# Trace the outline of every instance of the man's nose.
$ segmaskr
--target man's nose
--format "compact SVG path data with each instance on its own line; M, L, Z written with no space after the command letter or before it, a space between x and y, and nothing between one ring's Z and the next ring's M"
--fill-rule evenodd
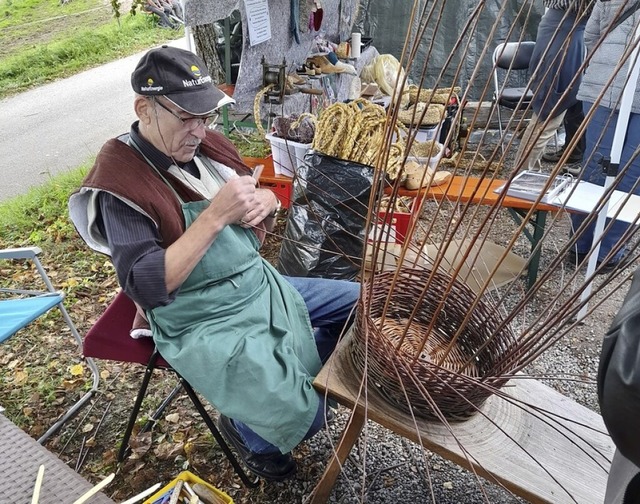
M190 132L199 139L202 140L205 138L206 134L207 126L203 123L202 123Z

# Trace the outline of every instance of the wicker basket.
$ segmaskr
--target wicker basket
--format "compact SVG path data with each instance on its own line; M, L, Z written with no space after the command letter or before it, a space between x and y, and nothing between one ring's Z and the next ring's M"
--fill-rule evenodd
M412 106L406 110L399 111L398 116L398 120L402 123L408 126L412 124L418 126L431 126L439 124L444 119L445 113L445 109L444 105L436 104L432 104L428 105L427 110L421 121L420 121L425 105L420 103L415 111L416 106Z
M452 87L432 89L421 89L416 86L409 86L409 91L410 103L424 102L426 103L447 105L451 95L458 95L462 89L458 86Z
M416 306L420 299L422 290L432 273L427 269L401 269L393 289L382 327L380 326L388 295L391 290L395 271L384 272L376 275L371 291L368 284L363 286L363 306L368 307L368 317L361 306L353 328L349 350L356 369L362 373L366 370L369 379L389 402L400 409L424 418L437 419L440 414L450 420L464 420L474 413L492 393L491 388L499 388L508 380L503 376L509 373L516 363L509 356L517 341L508 326L499 329L500 321L495 311L482 301L478 303L446 357L442 358L466 317L476 296L467 286L457 281L451 282L451 276L437 271L431 278L427 296ZM433 318L444 298L444 309L440 310L422 351L417 355ZM408 323L415 309L415 317Z

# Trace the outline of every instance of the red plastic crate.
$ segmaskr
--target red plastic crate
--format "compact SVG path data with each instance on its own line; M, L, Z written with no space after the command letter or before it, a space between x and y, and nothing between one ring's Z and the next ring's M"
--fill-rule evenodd
M384 211L379 212L379 224L387 224L391 226L395 233L396 241L398 243L403 243L407 235L411 217L414 211L419 211L421 205L420 200L414 199L411 204L411 212L402 212L396 211L392 213Z
M289 208L291 203L292 195L292 182L269 182L261 181L260 187L270 189L278 198L281 202L283 208Z

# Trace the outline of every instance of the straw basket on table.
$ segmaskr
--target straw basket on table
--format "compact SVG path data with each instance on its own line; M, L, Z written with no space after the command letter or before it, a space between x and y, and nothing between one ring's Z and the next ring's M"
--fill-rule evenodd
M394 283L394 271L380 273L372 279L373 285L364 285L361 305L354 325L349 349L354 365L359 372L367 372L368 378L392 405L421 417L431 419L444 417L450 420L464 420L474 413L492 393L492 389L501 387L507 380L504 375L509 374L516 363L510 352L516 345L515 336L507 325L502 326L495 310L482 300L471 310L476 297L471 289L444 273L427 269L401 269ZM425 284L429 288L423 296Z

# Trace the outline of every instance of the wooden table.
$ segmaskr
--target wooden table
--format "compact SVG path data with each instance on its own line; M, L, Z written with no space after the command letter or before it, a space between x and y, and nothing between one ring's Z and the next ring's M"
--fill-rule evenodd
M607 476L614 450L614 446L599 415L535 380L529 379L513 379L502 390L515 400L541 408L548 414L533 414L531 408L521 408L506 400L493 396L482 407L482 414L477 414L465 422L451 424L451 432L443 424L417 419L417 429L412 417L392 407L372 387L367 391L366 414L364 398L359 393L360 377L354 368L345 341L341 343L313 383L317 389L353 411L352 416L347 424L334 454L313 493L310 504L319 504L327 501L342 466L358 438L366 420L371 420L435 453L468 469L472 468L489 481L498 481L513 493L533 503L561 504L565 503L596 504L603 502ZM460 446L470 454L466 457Z

